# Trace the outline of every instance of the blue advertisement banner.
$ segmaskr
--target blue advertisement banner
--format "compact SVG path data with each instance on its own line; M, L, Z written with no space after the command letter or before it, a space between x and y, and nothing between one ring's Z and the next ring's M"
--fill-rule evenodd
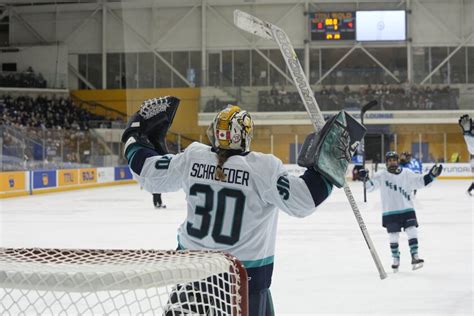
M56 187L57 185L56 172L55 170L48 170L46 171L34 171L33 174L33 189L46 188Z
M133 177L130 170L128 166L122 166L120 167L115 167L115 171L114 178L115 181L120 180L128 180L133 179Z

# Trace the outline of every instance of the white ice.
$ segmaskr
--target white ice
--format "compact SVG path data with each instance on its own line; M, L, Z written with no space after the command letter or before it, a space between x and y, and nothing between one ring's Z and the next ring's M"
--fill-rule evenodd
M368 203L363 203L363 195L360 183L350 183L373 241L389 276L381 281L350 207L342 190L335 190L330 198L311 216L301 219L293 218L281 213L279 223L272 292L277 315L303 314L322 315L473 315L473 233L474 199L467 196L465 192L470 182L466 180L438 180L430 187L419 190L415 202L419 224L419 242L420 254L426 264L421 270L411 271L407 237L402 233L400 242L401 258L400 272L393 274L390 268L391 260L387 233L381 226L380 201L379 191L368 194ZM183 192L162 195L167 209L153 209L151 194L141 190L137 184L31 196L1 200L0 221L0 247L106 248L135 248L176 249L176 228L184 220L186 204Z

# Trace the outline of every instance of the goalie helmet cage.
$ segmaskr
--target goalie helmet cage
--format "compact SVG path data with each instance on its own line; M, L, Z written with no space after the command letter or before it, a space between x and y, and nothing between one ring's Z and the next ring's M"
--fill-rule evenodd
M236 258L222 252L206 251L113 250L79 249L5 248L0 248L0 315L72 315L243 315L248 316L248 290L246 270Z

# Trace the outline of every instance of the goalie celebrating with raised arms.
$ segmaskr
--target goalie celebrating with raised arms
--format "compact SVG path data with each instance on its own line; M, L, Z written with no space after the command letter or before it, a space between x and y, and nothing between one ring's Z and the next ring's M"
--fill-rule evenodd
M414 270L422 267L424 260L419 258L418 251L418 244L417 231L418 223L411 194L415 190L427 186L437 177L442 173L443 166L435 164L426 175L416 174L409 169L400 167L398 154L394 151L388 151L385 156L386 170L382 170L376 173L373 178L369 179L367 170L363 169L359 171L359 176L361 180L366 180L365 184L368 192L380 189L382 202L382 226L385 227L389 235L390 245L393 260L392 269L397 273L400 262L399 237L402 227L407 235L412 259L411 262Z
M275 155L249 151L253 133L253 122L249 113L237 106L231 105L219 112L211 123L207 132L211 146L196 142L192 143L182 153L161 155L161 149L165 143L165 135L171 125L180 100L170 96L145 101L138 112L131 117L121 139L125 144L125 155L135 178L143 188L151 192L171 192L184 189L188 206L186 219L178 229L178 249L201 250L206 249L227 252L238 258L246 268L249 278L249 315L274 315L270 291L274 257L277 222L279 209L292 216L303 217L310 215L330 194L333 186L331 176L323 176L313 168L309 168L299 177L289 175L281 161ZM326 155L332 155L334 160L349 159L355 144L363 135L351 136L351 132L345 132L340 146L328 146L334 149ZM314 151L314 147L329 138L309 134L303 147ZM210 311L194 310L190 301L189 312L205 314ZM333 119L325 130L330 132L333 125L336 129Z

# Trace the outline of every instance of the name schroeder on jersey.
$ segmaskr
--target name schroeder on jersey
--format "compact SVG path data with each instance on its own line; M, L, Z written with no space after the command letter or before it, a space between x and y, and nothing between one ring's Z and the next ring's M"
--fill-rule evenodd
M245 186L249 186L249 172L244 170L237 169L224 167L222 170L225 176L224 180L220 180L215 178L216 165L213 165L195 162L191 167L189 176L199 179L204 179L211 180L220 181L232 184L237 184Z

